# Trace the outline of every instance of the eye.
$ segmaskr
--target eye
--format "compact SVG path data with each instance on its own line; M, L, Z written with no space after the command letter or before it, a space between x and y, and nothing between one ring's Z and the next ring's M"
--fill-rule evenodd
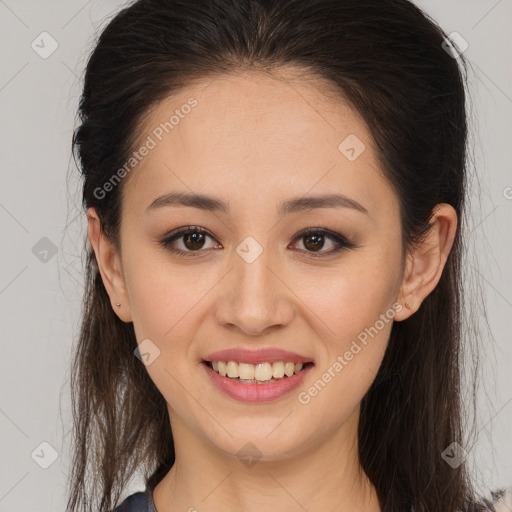
M302 244L306 249L308 256L315 257L322 257L336 253L344 248L354 248L355 244L351 243L341 234L322 228L307 228L296 235L294 240L302 240ZM326 239L331 241L331 245L334 245L335 248L327 251L320 251L325 245Z
M320 257L333 254L344 248L354 248L355 244L351 243L341 234L322 228L308 228L295 235L294 242L302 239L305 250L310 257ZM170 252L188 257L202 251L205 247L205 240L208 238L215 240L204 228L197 226L185 226L175 231L160 241L160 244ZM335 248L327 251L322 251L325 245L326 240L330 241ZM180 242L182 248L175 248L176 242ZM216 248L222 247L220 244Z
M196 256L192 253L201 251L204 247L206 237L213 239L204 228L197 226L186 226L177 230L167 237L160 241L160 244L164 246L169 251L176 254L186 256ZM174 246L176 241L181 242L184 249L176 248Z

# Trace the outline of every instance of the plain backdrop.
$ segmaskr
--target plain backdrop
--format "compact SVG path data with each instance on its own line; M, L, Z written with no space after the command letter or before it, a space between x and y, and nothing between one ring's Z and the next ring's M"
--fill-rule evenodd
M81 208L79 175L71 156L71 142L85 62L102 27L125 2L110 0L0 0L0 54L1 164L0 221L2 242L0 273L1 351L0 364L0 512L65 511L71 422L69 390L69 364L78 329L83 288L82 248L87 218ZM512 339L512 248L510 227L512 216L512 76L512 0L421 0L416 3L437 20L447 33L457 32L468 43L464 53L470 62L471 144L478 188L472 211L471 242L480 266L468 265L467 272L479 276L487 304L490 335L483 340L483 384L479 394L479 422L477 444L467 453L472 466L478 469L476 479L481 491L512 485ZM143 483L136 475L126 494L143 489Z

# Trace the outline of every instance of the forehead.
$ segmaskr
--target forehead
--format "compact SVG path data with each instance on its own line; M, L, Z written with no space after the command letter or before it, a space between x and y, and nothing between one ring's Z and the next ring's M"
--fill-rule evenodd
M138 146L148 142L152 147L140 161L130 176L123 195L136 208L145 209L153 196L171 191L207 193L227 198L238 194L247 198L255 196L261 197L253 205L278 196L337 191L365 203L369 211L375 210L375 202L382 204L386 195L390 207L396 206L396 199L377 162L372 139L364 121L328 82L284 70L276 76L254 72L232 75L219 75L195 82L151 108L141 124ZM349 158L353 153L345 153L355 147L357 158Z

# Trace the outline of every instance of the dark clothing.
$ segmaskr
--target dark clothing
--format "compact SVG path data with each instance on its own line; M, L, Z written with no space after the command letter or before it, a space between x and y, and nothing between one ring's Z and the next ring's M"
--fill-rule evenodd
M157 512L153 501L151 489L147 486L145 490L134 493L129 496L117 507L110 512ZM483 510L497 512L508 512L512 511L512 494L510 492L506 495L506 499L500 495L496 495L495 498L500 497L502 498L503 502L498 503L497 499L493 499L492 503L496 508L492 507L490 502L487 502L488 507L476 508L471 508L467 510ZM410 506L401 512L409 512L414 509ZM499 492L504 493L505 489Z
M115 508L112 512L157 512L152 498L152 493L148 486L146 490L134 493L127 497L119 506ZM408 511L402 511L405 512L410 512Z
M130 495L118 506L111 512L157 512L153 502L151 490L147 486L145 491L140 491Z

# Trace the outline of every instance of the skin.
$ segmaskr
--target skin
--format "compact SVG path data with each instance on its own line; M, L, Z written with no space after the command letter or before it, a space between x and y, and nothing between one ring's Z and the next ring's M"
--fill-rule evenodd
M149 337L161 353L146 369L167 401L176 452L176 464L153 491L157 512L242 510L250 512L271 508L282 511L381 511L374 488L362 470L357 458L357 429L361 401L378 372L390 334L391 321L307 404L298 403L297 394L311 387L361 333L397 302L410 305L410 310L402 306L393 319L400 322L414 313L438 282L453 242L458 218L452 206L437 204L428 237L402 259L398 197L381 173L367 126L353 109L330 93L324 82L299 79L290 68L272 76L248 72L197 82L151 109L141 129L142 140L192 96L199 103L135 168L125 182L122 212L120 253L103 233L95 210L88 209L89 235L113 309L124 322L133 322L138 343ZM236 347L250 348L277 347L307 356L316 364L299 388L274 402L259 404L237 402L216 389L198 365L212 351ZM367 208L367 215L350 208L319 208L278 217L277 206L286 199L337 192L345 195ZM172 191L208 194L229 202L230 213L206 211L191 207L161 207L146 214L145 209L156 197ZM185 225L201 226L210 232L203 245L190 243L183 236L174 242L175 248L195 253L190 257L174 255L158 243L169 233ZM330 254L337 243L325 237L324 246L295 235L307 227L326 228L346 237L357 246ZM349 161L337 148L348 134L355 134L367 147L355 161ZM250 235L264 250L250 265L235 250ZM257 447L261 458L249 468L237 454L249 441ZM324 256L314 258L316 246Z

